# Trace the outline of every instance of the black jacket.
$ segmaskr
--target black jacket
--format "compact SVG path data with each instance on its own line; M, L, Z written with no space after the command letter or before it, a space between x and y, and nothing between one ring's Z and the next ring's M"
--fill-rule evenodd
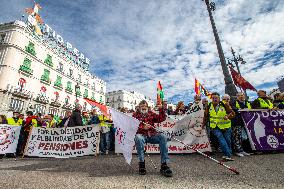
M240 109L243 109L248 108L247 105L248 101L246 101L243 103L239 102L241 101L236 100L236 101L234 101L232 105L232 109L235 111L236 115L232 120L232 126L244 126L244 123L242 119L241 114L238 110L239 110L236 106L236 102L238 102L239 106L240 104Z
M83 126L83 123L81 113L79 110L74 110L68 124L68 127Z

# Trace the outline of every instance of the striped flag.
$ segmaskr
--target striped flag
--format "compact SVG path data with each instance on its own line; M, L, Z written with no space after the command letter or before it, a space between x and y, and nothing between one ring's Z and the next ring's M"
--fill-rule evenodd
M206 88L202 85L200 83L196 78L195 80L195 94L200 95L202 94L209 97L211 100L211 94L213 93L211 93L205 89Z
M162 103L164 99L164 94L162 86L160 81L158 81L157 88L157 105L163 104Z

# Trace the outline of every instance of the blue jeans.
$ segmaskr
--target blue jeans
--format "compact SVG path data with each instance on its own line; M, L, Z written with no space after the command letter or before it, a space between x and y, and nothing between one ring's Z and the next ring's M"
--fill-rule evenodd
M225 154L223 155L230 157L232 156L231 141L232 133L232 129L230 128L226 129L222 129L222 130L217 127L213 129L211 129L211 131L217 138L223 153Z
M110 132L102 133L101 131L100 135L101 133L100 138L100 151L103 153L107 152L105 151L108 150L109 152L110 146L110 139L109 134L110 136Z
M168 150L167 141L167 137L164 135L159 133L153 136L145 136L140 134L136 134L135 138L135 142L138 155L139 162L144 162L144 149L145 143L155 144L159 144L160 151L161 157L161 163L166 163L169 161Z

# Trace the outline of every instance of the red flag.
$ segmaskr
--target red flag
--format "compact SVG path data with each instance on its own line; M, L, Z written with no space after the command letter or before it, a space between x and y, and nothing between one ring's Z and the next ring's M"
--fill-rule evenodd
M90 99L85 98L85 99L90 105L98 107L104 116L109 117L110 115L109 116L109 111L106 105L102 104L99 103Z
M238 73L230 66L230 69L233 80L236 86L238 86L244 90L249 89L254 91L258 91L247 81Z

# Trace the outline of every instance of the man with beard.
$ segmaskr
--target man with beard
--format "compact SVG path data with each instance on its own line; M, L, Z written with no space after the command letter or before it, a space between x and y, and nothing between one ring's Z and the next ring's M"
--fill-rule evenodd
M153 112L149 109L148 104L145 100L143 100L139 103L139 107L136 112L133 113L133 117L139 120L140 124L134 140L135 140L136 147L138 155L139 163L139 174L141 175L145 175L146 173L145 163L144 156L144 151L145 143L158 144L159 144L161 157L161 166L160 173L165 176L167 177L171 177L172 176L172 172L170 168L169 168L167 164L169 160L168 151L167 141L167 137L166 136L162 134L157 132L154 127L154 124L163 122L166 118L165 110L162 104L158 106L159 111L159 115Z

